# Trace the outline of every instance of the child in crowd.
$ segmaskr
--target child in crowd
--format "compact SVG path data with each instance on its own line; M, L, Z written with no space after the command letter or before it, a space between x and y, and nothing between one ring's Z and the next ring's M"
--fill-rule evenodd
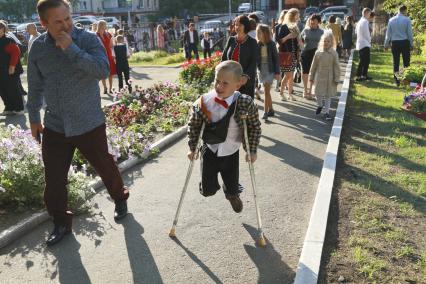
M280 77L280 73L279 60L277 50L273 41L271 31L268 26L263 24L259 24L257 28L257 39L259 47L259 53L258 58L260 58L258 65L259 75L258 73L259 80L264 86L265 93L264 108L264 113L263 118L266 122L270 116L274 116L274 111L272 105L271 88L274 78L279 81Z
M340 70L339 61L337 53L334 49L334 37L332 32L329 31L324 33L320 40L318 49L315 54L311 67L310 74L309 73L311 84L314 84L315 93L317 98L317 103L318 107L316 111L317 116L321 113L323 107L325 106L325 114L324 116L326 120L331 120L329 112L331 97L336 95L337 91L337 86L340 80Z
M126 37L123 29L118 29L117 31L117 35L119 35L123 36L124 42L126 46L127 50L128 57L129 56L131 56L133 52L131 48L130 49L129 44L127 38L128 37Z
M238 213L242 211L243 204L239 196L243 189L239 182L239 149L244 135L242 119L246 119L248 133L249 149L243 146L247 153L246 160L250 157L253 163L257 158L257 149L261 134L261 124L258 118L258 110L250 96L242 94L237 91L246 81L241 65L234 61L228 60L220 63L215 70L214 90L202 96L195 101L188 125L189 148L188 157L191 160L195 159L197 150L196 145L203 123L205 123L205 129L202 137L203 143L201 150L201 160L202 180L200 184L200 193L204 196L212 196L219 190L218 173L220 173L224 184L222 188L234 211ZM243 113L246 117L242 118Z
M213 46L213 40L209 37L209 33L208 32L204 32L204 36L202 40L201 41L201 46L203 51L204 57L204 59L206 59L208 54L209 59L211 57Z
M125 44L123 35L118 35L116 38L116 45L114 46L114 50L116 63L116 67L119 83L119 89L121 90L123 87L123 74L125 79L126 85L128 86L130 93L132 89L130 82L129 84L129 68L128 57L130 57L129 53L128 52L127 45Z

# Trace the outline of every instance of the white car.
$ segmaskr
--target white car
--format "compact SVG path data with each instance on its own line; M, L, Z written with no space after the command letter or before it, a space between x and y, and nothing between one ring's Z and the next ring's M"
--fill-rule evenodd
M256 11L252 13L254 14L259 18L260 22L263 22L265 18L265 16L264 12L260 11Z
M120 27L121 27L121 22L115 17L103 17L98 20L103 20L107 22L108 27L114 27L112 26L116 25Z
M86 20L94 21L94 22L98 21L98 18L96 16L90 15L86 15L84 16L80 16L73 18L74 23L75 21Z
M241 3L238 8L238 13L247 13L251 12L252 9L251 4L252 3Z
M90 28L91 25L97 22L97 20L89 19L78 19L74 20L74 25L78 24L77 23L81 24L84 28Z
M332 12L328 13L324 13L322 16L322 21L324 22L328 22L330 17L334 15L336 19L338 18L342 19L341 20L343 24L344 19L346 15L347 14L345 14L341 12Z
M332 13L336 14L338 13L342 13L346 15L351 16L352 14L352 10L345 6L330 6L321 11L320 14L322 17L324 14L328 14Z
M209 20L211 21L206 21L200 30L200 36L201 36L205 33L203 32L207 32L211 34L214 31L215 27L218 32L222 26L223 28L224 24L219 20Z

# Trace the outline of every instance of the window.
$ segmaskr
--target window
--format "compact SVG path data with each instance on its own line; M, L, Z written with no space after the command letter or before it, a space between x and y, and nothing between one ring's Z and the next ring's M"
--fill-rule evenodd
M80 10L87 10L87 5L86 1L81 1L79 2Z
M147 0L147 8L150 8L150 0Z
M139 0L139 8L142 8L143 10L144 6L144 0Z

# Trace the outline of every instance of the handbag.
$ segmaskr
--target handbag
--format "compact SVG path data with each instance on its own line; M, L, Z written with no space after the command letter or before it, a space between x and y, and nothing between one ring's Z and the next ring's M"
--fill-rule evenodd
M279 59L280 67L291 67L293 60L293 53L291 52L279 52Z
M293 52L283 51L281 51L278 53L279 57L279 63L281 68L290 67L292 66L293 60L293 56L294 56ZM282 27L281 25L279 34L281 34L281 30L283 26Z
M296 72L294 73L293 82L296 83L301 83L301 77L302 77L300 64L297 64L296 68Z

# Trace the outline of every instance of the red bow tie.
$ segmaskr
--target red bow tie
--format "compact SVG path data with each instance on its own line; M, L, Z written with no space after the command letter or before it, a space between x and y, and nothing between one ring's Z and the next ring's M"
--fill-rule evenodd
M228 103L224 100L221 99L217 97L215 97L215 102L223 106L223 107L227 109L228 107Z

